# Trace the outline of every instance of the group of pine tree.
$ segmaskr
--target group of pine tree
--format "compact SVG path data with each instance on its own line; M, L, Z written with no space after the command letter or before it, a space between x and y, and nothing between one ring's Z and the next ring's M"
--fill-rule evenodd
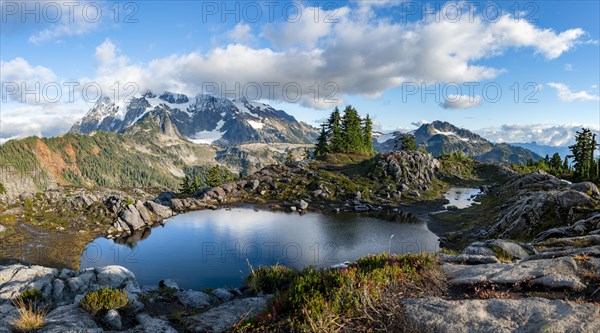
M373 148L372 139L372 121L368 114L364 119L360 117L356 109L349 105L345 108L342 116L338 107L334 109L329 118L325 123L321 124L321 131L317 141L314 153L315 157L321 157L328 153L345 153L349 154L353 153L371 155L375 152Z

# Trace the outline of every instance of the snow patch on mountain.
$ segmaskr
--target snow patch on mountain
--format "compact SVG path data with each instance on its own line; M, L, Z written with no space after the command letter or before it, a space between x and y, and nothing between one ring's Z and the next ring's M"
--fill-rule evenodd
M433 131L437 134L443 135L446 136L455 136L460 140L465 142L469 142L470 140L467 138L460 137L457 133L448 131L447 132L436 130L438 129L433 128Z
M265 126L264 125L263 123L251 120L247 120L247 122L252 128L257 129L261 129Z
M383 143L389 140L395 139L396 137L397 136L393 133L382 133L376 137L377 142L379 143Z
M188 138L192 143L199 144L211 144L216 141L221 139L226 132L221 132L221 128L224 126L225 122L224 120L220 120L217 124L216 128L211 131L202 131L198 132L190 138Z

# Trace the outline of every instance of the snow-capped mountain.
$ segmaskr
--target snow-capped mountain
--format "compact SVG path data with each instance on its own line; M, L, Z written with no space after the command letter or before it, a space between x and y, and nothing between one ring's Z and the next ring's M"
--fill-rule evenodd
M70 129L71 134L89 134L95 131L103 131L120 133L131 132L135 126L150 120L159 125L165 134L167 130L170 134L184 137L195 143L214 144L225 146L254 142L268 143L273 142L300 143L312 143L319 134L316 129L302 122L298 122L294 117L267 104L250 101L246 99L231 100L207 95L199 95L193 98L180 94L165 92L159 96L148 91L140 96L132 99L126 105L121 106L106 97L101 98L87 114Z
M446 153L452 153L460 151L469 156L473 156L476 160L487 162L518 163L526 163L528 159L538 160L540 156L527 149L506 144L495 144L489 141L477 134L465 129L459 128L447 122L437 121L430 123L424 124L416 130L410 133L415 136L415 141L418 146L433 154L435 156L439 156ZM374 139L374 146L377 151L388 151L396 149L398 145L399 132L385 134L381 133Z

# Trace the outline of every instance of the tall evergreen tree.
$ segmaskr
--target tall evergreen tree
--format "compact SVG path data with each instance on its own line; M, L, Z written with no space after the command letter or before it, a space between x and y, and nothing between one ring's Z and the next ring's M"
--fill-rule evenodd
M410 151L415 151L417 150L417 146L415 141L415 137L412 135L405 134L401 134L399 138L400 148L401 150Z
M556 174L560 174L563 172L562 167L562 159L557 151L556 153L554 153L550 161L550 167L554 170Z
M589 129L583 128L581 132L576 132L575 144L568 147L571 151L573 160L574 175L577 180L590 180L592 175L591 173L594 161L594 150L597 145L595 141L595 135L593 135Z
M349 105L344 109L344 115L342 119L342 124L344 144L344 152L349 153L362 152L364 144L361 125L361 120L356 109Z
M362 131L363 138L364 152L368 154L372 154L373 152L372 127L373 123L368 113L366 117L365 117L363 126Z
M315 155L316 157L320 157L324 155L329 152L328 137L327 128L326 130L327 125L322 123L321 127L321 131L319 137L318 137L315 149Z
M570 172L569 159L569 157L567 156L565 156L562 167L563 171L563 172L567 173Z
M328 121L329 139L329 146L328 150L332 152L342 152L344 149L344 143L342 123L342 119L339 108L336 106Z

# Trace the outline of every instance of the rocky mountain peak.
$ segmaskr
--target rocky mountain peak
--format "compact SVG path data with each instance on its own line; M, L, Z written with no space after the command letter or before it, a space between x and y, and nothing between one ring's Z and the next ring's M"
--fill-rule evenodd
M145 91L138 97L131 98L122 110L107 97L102 99L71 129L70 133L79 134L88 134L99 130L124 134L129 128L149 120L160 118L162 124L169 124L174 127L167 131L160 125L162 134L176 134L197 143L227 146L246 143L269 143L273 142L294 143L313 143L318 133L316 129L306 124L299 122L292 116L281 110L276 110L270 105L251 101L245 98L230 100L209 95L199 94L192 98L182 94L166 91L158 96L150 91Z

